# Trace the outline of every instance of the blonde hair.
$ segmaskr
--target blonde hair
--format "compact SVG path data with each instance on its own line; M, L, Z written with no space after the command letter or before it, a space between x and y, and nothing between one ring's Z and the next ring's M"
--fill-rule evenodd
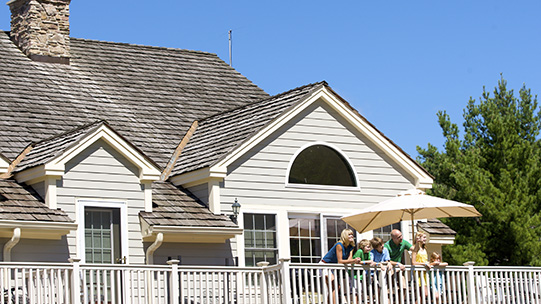
M440 263L441 261L441 255L436 252L432 252L432 253L430 257L430 261L433 262L437 259L440 259Z
M350 245L351 245L349 239L349 234L353 234L353 231L350 229L343 229L341 233L340 242L346 246L346 247ZM353 245L355 244L353 241Z
M426 243L429 243L427 238L427 242L424 244L421 245L418 241L421 236L424 236L428 238L427 233L420 231L416 233L414 243L415 244L414 247L413 251L416 252L418 252L420 248L426 249Z
M370 241L368 239L364 239L359 242L358 243L357 250L359 249L363 249L364 247L368 245L371 246Z

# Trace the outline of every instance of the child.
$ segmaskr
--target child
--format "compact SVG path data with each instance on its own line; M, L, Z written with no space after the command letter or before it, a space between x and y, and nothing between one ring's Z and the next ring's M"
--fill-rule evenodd
M374 237L370 242L371 245L373 249L371 252L373 256L373 261L377 264L374 266L378 266L381 267L381 270L385 270L385 268L390 269L388 270L392 269L392 265L393 264L389 263L390 259L390 255L388 249L384 247L384 243L382 239L378 237Z
M427 238L426 234L423 232L417 232L415 239L414 247L412 251L412 265L420 265L425 266L426 270L430 270L432 266L428 261L428 255L426 250ZM416 276L419 281L419 285L420 287L424 286L424 294L426 298L428 296L427 279L427 274L425 273L421 276Z
M369 240L365 239L363 239L358 243L357 250L353 257L356 258L360 258L360 264L364 265L369 263L372 267L373 265L371 264L376 264L373 261L373 253L371 252L372 248Z
M377 264L373 261L373 253L371 252L372 248L369 240L363 239L358 243L357 250L353 257L356 258L360 258L360 263L358 264L365 265L369 265L372 267ZM360 274L358 277L356 273L353 277L354 281L351 285L355 287L363 280L363 274L366 270L359 270ZM370 275L368 275L366 285L369 286L371 282ZM358 287L360 291L362 286L361 283ZM357 279L359 276L359 282Z
M431 279L432 284L431 285L434 292L437 303L439 302L439 297L443 290L443 273L440 269L437 272ZM432 252L430 259L430 265L432 266L446 267L449 264L441 261L441 256L436 252Z

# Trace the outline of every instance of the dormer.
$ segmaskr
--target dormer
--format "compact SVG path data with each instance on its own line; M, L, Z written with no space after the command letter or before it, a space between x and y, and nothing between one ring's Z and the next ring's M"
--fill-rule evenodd
M137 168L139 181L144 186L145 196L145 211L152 212L152 196L151 183L159 179L161 171L157 165L134 146L110 127L107 123L100 121L68 132L31 145L28 152L13 171L14 176L17 181L31 185L44 181L44 188L43 192L46 205L51 209L56 209L56 193L57 181L63 177L67 169L66 164L91 145L101 140L118 152Z

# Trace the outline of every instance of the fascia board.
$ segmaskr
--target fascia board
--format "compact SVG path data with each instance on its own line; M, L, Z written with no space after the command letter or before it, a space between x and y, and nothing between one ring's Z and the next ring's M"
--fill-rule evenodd
M20 183L34 184L41 181L45 179L47 175L52 176L56 176L60 177L64 175L64 169L59 170L51 168L46 169L46 165L41 165L36 167L35 167L19 172L15 174L15 179Z
M0 221L0 235L4 237L9 237L12 233L12 229L17 228L21 228L21 238L26 239L59 239L63 236L68 234L72 231L76 230L78 225L75 223L51 222L35 221L15 221L11 220L5 221Z
M242 235L243 231L243 228L207 227L187 227L165 226L149 226L146 230L145 241L150 241L154 239L158 233L162 233L164 237L164 242L218 242L223 242L238 235Z
M226 177L227 173L226 168L220 167L214 167L212 168L207 167L171 177L170 180L173 184L177 186L190 187L202 184L207 182L212 179L217 179L221 180Z
M279 116L273 121L216 163L211 169L218 168L225 168L250 150L309 106L319 100L323 100L370 140L401 167L412 175L416 181L416 187L425 189L432 188L433 179L408 157L384 137L373 127L362 119L359 115L355 113L344 104L334 93L323 87L313 94L297 104L293 108Z
M0 174L9 172L8 171L8 170L10 163L1 156L0 157Z
M92 133L82 139L79 143L68 149L59 156L50 161L47 165L52 169L64 169L66 163L100 139L102 139L112 146L116 150L141 170L140 177L141 180L158 180L161 172L149 162L137 151L131 147L129 143L124 140L104 124Z
M430 234L430 243L433 244L442 244L446 245L450 244L454 244L455 238L455 236L451 235L438 235Z

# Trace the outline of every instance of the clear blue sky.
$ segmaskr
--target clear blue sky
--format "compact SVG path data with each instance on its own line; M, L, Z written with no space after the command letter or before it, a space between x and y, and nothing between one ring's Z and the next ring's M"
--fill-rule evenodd
M280 1L192 1L170 0L153 1L129 0L71 0L71 37L205 51L214 53L229 63L227 31L233 29L233 67L270 94L275 94L306 84L324 80L380 130L413 157L417 157L416 146L426 147L429 142L441 148L443 140L436 116L438 110L447 110L453 121L461 124L463 111L470 96L479 99L483 86L492 91L502 73L509 86L517 92L524 82L536 94L541 95L541 1L484 1L358 1ZM9 7L3 4L0 9L0 29L9 31Z

